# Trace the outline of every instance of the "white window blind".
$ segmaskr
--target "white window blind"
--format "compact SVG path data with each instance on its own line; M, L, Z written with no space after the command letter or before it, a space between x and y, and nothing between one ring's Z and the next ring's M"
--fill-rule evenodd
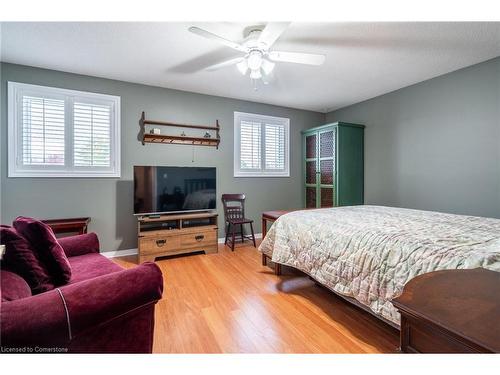
M235 125L234 168L234 177L257 177L261 176L274 177L285 177L289 176L289 119L262 115L235 112L234 117Z
M241 144L240 155L240 169L261 170L261 124L257 122L253 122L241 121L240 137Z
M266 169L271 170L283 170L285 167L285 128L283 125L271 124L265 124L265 153Z
M120 98L115 96L10 82L8 82L8 177L120 177Z
M109 167L111 162L110 154L111 138L111 118L110 113L111 109L109 106L95 105L75 102L73 111L74 113L74 162L75 166L94 166Z
M22 96L22 161L24 165L64 165L65 149L65 124L64 101L31 96Z

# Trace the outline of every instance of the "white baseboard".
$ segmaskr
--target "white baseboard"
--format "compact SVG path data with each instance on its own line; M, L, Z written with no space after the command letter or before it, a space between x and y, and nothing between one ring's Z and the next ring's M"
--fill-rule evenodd
M255 238L257 239L261 239L262 237L262 233L255 233ZM218 238L218 244L224 244L225 240L225 238Z
M120 257L125 256L136 255L138 254L138 250L137 248L134 248L130 249L118 250L114 251L102 252L100 254L108 258Z
M131 248L133 249L128 249L112 251L105 252L99 253L102 255L108 258L112 258L125 256L136 255L138 254L138 249L136 248ZM255 233L255 238L257 239L261 239L262 237L262 233ZM218 244L224 244L225 238L218 238Z

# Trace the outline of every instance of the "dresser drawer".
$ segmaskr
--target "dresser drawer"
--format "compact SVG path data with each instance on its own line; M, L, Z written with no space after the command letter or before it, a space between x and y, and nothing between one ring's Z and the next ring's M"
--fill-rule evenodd
M150 254L166 252L179 250L180 246L180 242L179 237L175 236L156 236L158 237L140 238L139 241L139 248L141 254Z
M480 351L469 345L466 340L455 337L451 334L429 323L426 323L403 314L401 321L401 348L403 352L418 353L478 353Z
M207 246L213 246L217 244L216 230L211 230L205 231L196 232L185 234L180 237L180 244L182 248L191 248Z

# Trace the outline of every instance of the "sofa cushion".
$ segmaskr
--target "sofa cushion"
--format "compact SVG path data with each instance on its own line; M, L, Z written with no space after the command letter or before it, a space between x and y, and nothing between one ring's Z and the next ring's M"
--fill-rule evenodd
M71 277L71 267L62 247L59 244L52 230L49 226L38 220L32 218L22 217L17 217L13 224L14 228L26 238L36 250L41 260L47 267L56 285L62 285L68 283Z
M97 253L91 253L87 254L68 258L72 268L72 277L69 283L72 284L81 281L93 278L115 272L122 271L123 268L105 257Z
M75 256L83 255L89 253L99 253L100 247L98 237L94 232L77 235L58 238L58 243L60 244L68 258Z
M36 252L28 241L13 228L9 226L0 225L0 243L5 245L5 253L2 260L2 268L15 273L19 275L27 282L31 289L33 294L36 294L50 290L55 288L46 266L39 259Z
M0 270L1 301L11 301L23 298L30 297L32 294L31 290L27 282L20 276L12 272L4 270Z

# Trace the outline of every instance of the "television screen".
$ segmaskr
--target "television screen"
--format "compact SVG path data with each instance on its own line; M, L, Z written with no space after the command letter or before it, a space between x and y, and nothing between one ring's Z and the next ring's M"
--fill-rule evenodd
M216 168L212 167L184 167L150 166L134 166L134 214L149 214L212 209L216 209Z

